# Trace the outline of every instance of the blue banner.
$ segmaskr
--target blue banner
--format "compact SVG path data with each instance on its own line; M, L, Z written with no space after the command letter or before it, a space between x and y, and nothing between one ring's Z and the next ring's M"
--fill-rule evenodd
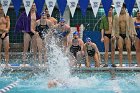
M39 15L40 15L44 6L45 0L34 0L35 4L36 4L37 12Z
M106 16L108 16L108 13L112 3L112 0L102 0L102 3Z
M58 5L61 16L63 16L67 3L67 0L57 0Z
M88 7L89 1L90 0L79 0L79 3L82 14L84 17L86 15L86 11Z
M135 0L125 0L126 7L130 16L131 16L133 8L134 8Z
M12 0L13 5L16 13L16 16L18 16L20 7L22 3L22 0Z

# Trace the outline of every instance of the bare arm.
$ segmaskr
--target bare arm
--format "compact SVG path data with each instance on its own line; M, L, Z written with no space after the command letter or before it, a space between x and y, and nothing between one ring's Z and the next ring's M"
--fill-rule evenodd
M9 16L6 16L7 24L6 25L6 29L4 30L7 34L9 32L10 28L10 20Z

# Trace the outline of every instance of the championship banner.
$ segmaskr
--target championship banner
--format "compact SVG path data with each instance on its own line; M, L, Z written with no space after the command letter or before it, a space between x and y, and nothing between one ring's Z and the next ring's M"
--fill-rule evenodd
M38 15L40 15L42 11L44 6L45 0L34 0L34 1L36 5Z
M69 7L72 17L73 17L78 3L78 0L67 0L67 3Z
M32 6L34 0L23 0L24 8L25 6L26 15L28 16L29 13Z
M130 16L132 15L133 7L134 9L135 0L125 0L126 7Z
M45 2L47 6L50 16L52 15L53 10L56 3L56 0L45 0Z
M11 0L1 0L2 7L5 15L6 17L7 12L11 2Z
M137 5L140 12L140 0L136 0Z
M13 5L16 13L16 16L18 16L20 7L22 3L22 0L12 0Z
M88 7L89 1L90 0L79 0L79 3L82 14L84 17L86 15L86 11Z
M108 16L108 13L112 3L112 0L102 0L102 4L105 11L106 16Z
M124 0L113 0L113 1L117 15L119 16L122 8L122 6L124 2Z
M96 16L98 11L101 1L102 0L90 0L90 2L95 18Z
M67 3L67 0L57 0L57 2L61 16L63 16Z

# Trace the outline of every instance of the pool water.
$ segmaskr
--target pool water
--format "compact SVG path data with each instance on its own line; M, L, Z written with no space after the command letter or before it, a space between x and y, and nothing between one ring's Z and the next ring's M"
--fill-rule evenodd
M66 83L70 85L64 86L59 86L54 88L50 88L50 90L47 86L48 81L48 77L44 74L36 74L36 75L25 80L20 80L19 84L8 92L6 93L140 93L140 88L139 90L140 84L140 76L139 72L117 72L114 80L111 79L111 74L108 72L100 72L88 73L90 72L85 73L80 72L80 73L73 73L71 79L68 79L72 82ZM12 73L8 75L10 76L4 75L0 78L1 85L0 83L0 88L2 88L8 84L13 82L22 76L24 76L28 74L26 73Z

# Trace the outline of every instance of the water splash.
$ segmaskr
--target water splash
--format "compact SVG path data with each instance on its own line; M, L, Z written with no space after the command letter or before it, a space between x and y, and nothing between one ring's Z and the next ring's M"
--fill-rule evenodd
M51 78L57 78L61 79L68 78L71 76L70 72L70 68L69 64L70 62L69 58L65 55L63 51L56 43L56 40L53 36L50 41L51 41L49 44L49 46L47 46L49 50L48 53L49 54L48 57L49 74Z

